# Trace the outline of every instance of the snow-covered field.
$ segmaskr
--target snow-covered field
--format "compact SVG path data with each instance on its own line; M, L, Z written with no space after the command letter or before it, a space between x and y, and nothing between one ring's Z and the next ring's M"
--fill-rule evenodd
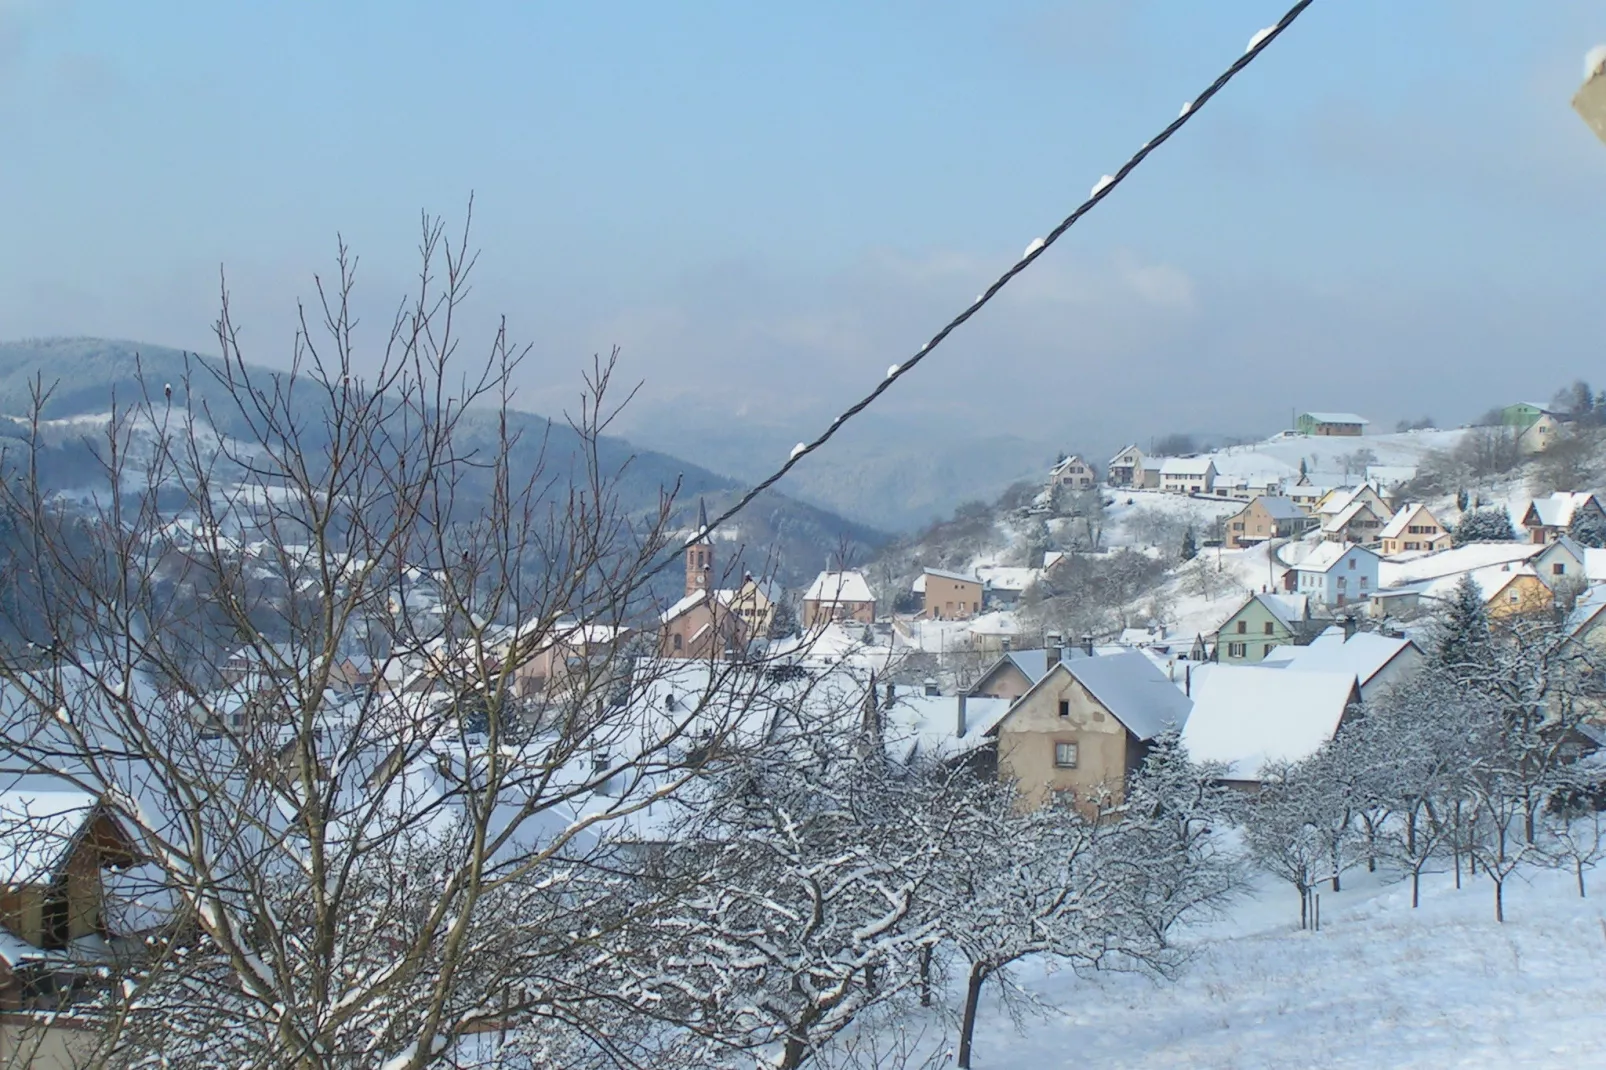
M1606 1002L1606 877L1599 898L1579 899L1570 872L1538 871L1507 885L1507 923L1493 921L1491 883L1478 877L1457 892L1448 873L1424 880L1422 908L1412 911L1408 884L1385 884L1361 871L1347 875L1343 893L1321 893L1322 932L1298 931L1298 898L1288 885L1266 878L1226 916L1190 936L1196 955L1174 982L1155 982L1129 974L1085 978L1036 970L1019 978L1038 1003L1016 1026L994 993L985 1000L977 1029L975 1068L1397 1068L1570 1068L1606 1066L1606 1032L1599 1017ZM941 1035L945 1027L934 1018L910 1027Z

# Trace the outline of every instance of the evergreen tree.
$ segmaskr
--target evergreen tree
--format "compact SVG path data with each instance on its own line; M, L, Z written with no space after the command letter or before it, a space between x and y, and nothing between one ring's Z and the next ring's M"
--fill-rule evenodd
M1485 508L1473 508L1462 515L1452 534L1452 542L1457 546L1472 542L1505 541L1515 541L1516 535L1509 514L1503 507L1494 506Z
M1460 679L1465 679L1489 665L1493 655L1493 646L1483 591L1469 573L1462 576L1453 591L1448 604L1434 626L1429 645L1431 659L1435 666Z
M1456 500L1457 510L1463 512L1468 508L1469 502L1469 498L1468 493L1464 487L1457 491Z
M773 640L789 638L798 633L798 621L796 613L791 604L784 600L775 602L767 637Z
M1182 541L1180 551L1180 560L1189 561L1197 557L1197 549L1196 536L1191 526L1185 531Z
M1606 547L1606 516L1593 511L1581 511L1576 513L1568 527L1568 535L1586 547L1597 548Z

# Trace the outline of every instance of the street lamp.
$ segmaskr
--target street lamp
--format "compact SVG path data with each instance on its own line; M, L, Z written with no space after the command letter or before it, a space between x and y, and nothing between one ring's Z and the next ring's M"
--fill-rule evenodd
M1598 45L1585 56L1585 81L1573 98L1572 105L1586 123L1602 141L1606 143L1606 45Z

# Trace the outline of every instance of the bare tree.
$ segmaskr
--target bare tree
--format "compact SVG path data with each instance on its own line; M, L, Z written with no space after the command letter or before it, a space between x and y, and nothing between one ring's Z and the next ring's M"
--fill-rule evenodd
M249 362L224 292L216 359L190 361L185 377L118 400L98 452L102 485L86 507L63 502L41 482L36 456L12 458L16 477L0 485L0 505L40 567L18 581L17 605L48 638L48 652L1 650L8 786L66 785L103 803L134 833L138 863L175 904L159 928L113 934L120 982L81 995L77 1005L100 1029L96 1061L132 1065L418 1068L446 1061L469 1040L497 1030L564 1066L617 1061L654 1035L599 984L591 948L679 892L643 875L639 821L738 747L734 726L752 716L762 674L706 661L666 704L646 701L654 682L687 670L627 655L626 635L655 609L654 584L667 560L673 487L648 511L629 511L619 494L630 461L607 463L604 436L618 408L611 360L596 361L568 425L532 420L511 409L512 376L527 354L498 329L477 357L458 338L474 257L468 241L425 219L417 288L371 353L353 314L355 261L342 246L336 275L305 310L288 370L268 373ZM49 391L41 383L34 403L34 446Z

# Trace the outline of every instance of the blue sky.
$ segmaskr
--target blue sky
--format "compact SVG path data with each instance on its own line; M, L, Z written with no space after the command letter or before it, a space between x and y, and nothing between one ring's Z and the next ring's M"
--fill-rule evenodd
M223 263L255 358L273 364L288 356L294 300L329 263L338 230L362 256L364 294L377 314L407 286L421 208L457 219L474 191L480 261L474 327L505 311L515 334L536 344L520 397L546 411L572 397L581 360L616 343L645 391L626 424L642 433L742 416L790 443L900 359L1165 122L1286 6L1265 0L978 3L161 3L0 0L0 338L86 333L205 348ZM1606 235L1606 152L1568 107L1587 47L1606 38L1606 4L1554 0L1319 0L1291 32L977 323L891 399L886 417L964 433L1005 425L1069 442L1145 436L1170 427L1275 431L1291 407L1359 409L1382 421L1426 411L1449 422L1597 369L1606 319L1598 252Z

